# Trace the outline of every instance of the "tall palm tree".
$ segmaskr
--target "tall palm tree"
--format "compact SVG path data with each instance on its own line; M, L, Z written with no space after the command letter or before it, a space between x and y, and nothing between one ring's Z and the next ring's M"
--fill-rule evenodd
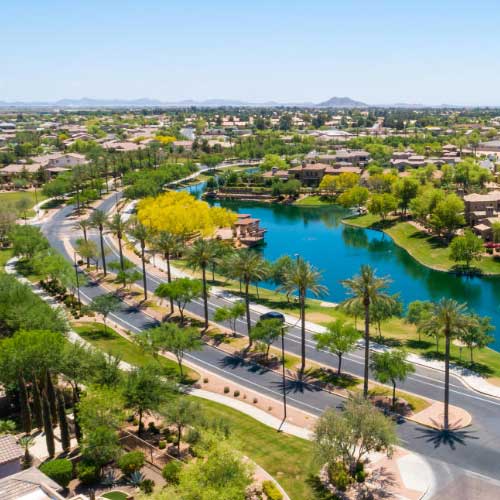
M243 249L230 256L227 266L231 273L231 276L236 278L243 282L245 286L244 294L245 298L247 332L249 339L248 349L252 347L251 328L250 306L249 291L249 286L251 282L260 280L264 277L265 265L264 267L265 262L262 256L257 252L247 249Z
M432 314L422 322L421 327L422 331L431 334L437 334L439 331L445 338L445 371L444 404L444 430L449 430L449 376L450 346L452 338L460 337L463 334L470 328L472 328L477 320L467 312L467 307L465 303L459 303L453 299L443 298L440 301L434 304Z
M189 251L187 258L188 266L194 269L201 269L202 273L203 292L204 312L204 322L205 320L204 328L208 329L208 298L206 273L208 266L215 262L217 255L217 250L213 240L206 240L201 238L196 240Z
M166 231L162 231L153 237L153 246L157 252L161 253L165 260L167 265L167 281L169 284L172 280L171 271L171 263L170 261L173 256L179 254L182 248L182 240L176 235ZM170 310L173 311L173 299L170 297Z
M148 300L147 283L147 279L145 261L145 252L146 240L149 239L150 234L150 230L148 228L138 221L135 221L130 230L130 234L140 243L141 250L142 272L143 278L144 300Z
M124 220L120 213L118 212L113 215L113 217L108 221L107 226L108 230L117 238L118 242L119 251L120 265L121 271L124 271L124 260L122 246L122 241L123 237L129 226L128 221Z
M107 269L106 265L104 245L104 241L103 237L104 229L107 223L107 219L106 215L102 210L96 209L89 218L91 225L99 230L100 242L101 254L104 276L108 275L107 274Z
M317 270L308 262L303 259L298 257L295 263L287 270L283 284L278 287L278 291L284 291L288 293L294 290L297 291L299 297L301 324L301 364L300 373L303 374L305 370L306 353L305 334L305 327L306 319L305 308L306 296L308 291L317 297L322 295L328 291L327 287L321 284L322 274Z
M363 392L365 399L368 395L369 363L370 320L370 316L371 308L374 303L384 303L388 305L392 304L394 298L386 293L391 280L385 277L377 277L373 268L368 265L361 265L360 274L352 278L342 281L342 285L346 288L350 297L342 303L343 306L349 308L363 307L365 323L364 328L365 349L364 370L364 385Z
M83 234L84 240L86 243L88 240L88 231L92 226L92 224L90 218L86 218L88 219L82 219L78 221L75 225L75 229L79 229L81 230ZM87 257L87 267L89 267L90 263L90 259L91 258Z

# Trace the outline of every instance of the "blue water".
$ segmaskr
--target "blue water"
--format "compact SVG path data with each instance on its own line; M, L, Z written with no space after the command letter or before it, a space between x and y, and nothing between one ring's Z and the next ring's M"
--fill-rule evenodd
M346 226L340 220L346 216L346 212L338 207L301 207L240 202L222 201L220 205L238 212L248 213L261 220L261 227L268 229L265 237L266 243L262 250L265 257L271 261L285 254L291 255L298 254L323 272L324 279L323 283L328 286L329 292L323 299L335 302L345 299L345 293L340 281L357 273L361 264L369 264L377 269L377 275L392 277L391 292L399 292L404 304L417 300L438 300L442 297L451 297L461 302L466 302L470 308L479 314L491 317L494 325L500 325L500 277L463 277L431 270L421 265L403 250L395 245L390 237L380 232ZM500 332L496 332L496 341L490 346L500 351Z

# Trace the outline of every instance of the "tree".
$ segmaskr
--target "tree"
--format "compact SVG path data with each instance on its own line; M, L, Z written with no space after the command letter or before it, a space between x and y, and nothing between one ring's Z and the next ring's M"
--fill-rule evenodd
M250 307L249 286L252 281L260 281L265 275L265 261L260 254L252 250L244 249L235 253L228 259L227 266L230 271L230 275L244 283L245 288L244 292L246 313L247 330L247 334L249 338L249 344L248 348L251 348L252 343L251 334L251 324Z
M122 271L120 262L113 261L109 263L109 268L117 272L116 277L116 281L121 284L122 284L123 288L131 287L133 284L142 278L142 274L138 271L135 265L127 259L124 259L123 264L123 269Z
M71 287L75 287L76 283L75 272L73 267L70 262L54 249L50 249L43 253L39 253L32 258L31 262L31 266L35 273L45 278L49 278L53 283L57 283L65 289Z
M171 389L164 381L159 372L157 367L151 366L145 366L134 369L127 374L123 391L123 395L126 407L133 409L139 415L138 424L138 435L141 435L143 425L142 422L143 414L146 412L157 410L161 404L165 401L168 393Z
M368 200L369 196L369 192L367 188L360 186L355 186L343 192L338 198L338 203L343 206L347 208L357 207L358 211L364 203Z
M84 437L82 442L81 451L82 459L91 463L95 466L101 475L104 466L117 458L121 450L117 432L112 428L106 425L102 425L88 430L84 433Z
M281 170L288 170L288 163L277 154L265 154L264 158L260 164L260 168L265 171L269 171L273 168L277 168Z
M88 238L88 232L92 227L91 221L87 218L88 219L80 219L75 225L75 229L80 229L83 234L83 242L79 244L86 247L90 240ZM97 254L97 252L91 255L86 255L80 251L78 253L87 260L87 267L91 266L90 265L90 258L94 258ZM77 240L77 244L82 241L81 240ZM97 247L93 241L94 246Z
M399 293L391 295L392 300L388 301L376 301L372 306L370 317L371 322L375 324L378 332L379 342L382 342L382 338L381 325L382 322L395 316L400 317L403 309L402 304L399 298Z
M410 374L415 372L415 367L410 363L406 361L406 353L404 350L394 349L395 350L372 354L371 368L377 381L383 384L391 381L393 389L392 398L392 409L395 410L396 400L396 383L399 381L404 382L408 376Z
M214 321L219 322L229 322L234 336L236 335L236 322L245 315L245 305L242 301L237 301L231 306L221 307L216 309L213 317Z
M402 178L395 182L393 186L393 193L398 202L398 205L402 211L402 214L405 215L411 200L417 196L419 185L417 181L413 179L409 178Z
M323 176L322 180L320 181L319 188L320 192L324 193L325 191L329 196L333 196L337 189L337 176L327 174Z
M466 333L468 329L474 326L476 322L471 316L467 314L466 304L460 304L455 300L446 298L442 298L439 302L435 303L431 316L422 323L421 328L426 333L434 335L441 335L445 337L445 370L444 393L444 428L447 432L449 428L449 373L450 351L451 339L460 337Z
M187 259L188 266L194 269L201 269L202 275L203 292L204 314L204 327L206 331L208 328L208 323L209 319L208 314L208 296L206 272L209 265L216 260L217 255L215 246L213 241L207 240L201 238L196 240L189 251Z
M80 256L86 260L86 264L88 269L90 266L90 259L97 261L98 255L98 251L96 243L92 240L78 239L76 242L76 251Z
M306 296L308 292L317 297L327 293L327 287L321 284L322 274L309 263L302 258L298 257L294 265L286 277L284 285L279 286L278 291L287 290L285 291L296 290L299 297L301 324L301 366L300 371L302 375L305 370L305 359L306 361L305 345L306 301Z
M277 319L266 319L258 321L251 331L251 336L254 341L262 342L266 347L265 357L268 361L270 348L274 341L281 336L284 332L284 326L281 320Z
M458 236L453 239L450 246L450 258L456 262L465 262L465 267L470 268L471 262L475 260L480 261L483 249L483 245L482 240L473 233L470 229L466 229L463 236Z
M155 250L161 253L167 264L167 280L170 284L172 280L170 261L172 257L180 253L182 246L181 238L174 234L166 231L162 231L154 237L153 246ZM173 301L171 298L170 305L171 312L173 312Z
M68 423L66 415L66 411L63 394L61 390L58 390L57 397L58 404L57 409L57 413L59 425L61 441L61 445L64 452L69 452L71 446L70 439L70 435Z
M492 239L494 243L500 243L500 222L495 222L491 224L492 234Z
M156 289L155 293L158 297L170 299L174 301L179 311L181 322L183 325L184 321L184 310L187 303L201 297L203 293L203 286L202 281L188 278L180 278L168 283L161 283Z
M338 357L338 368L337 372L340 377L341 373L342 358L344 354L354 351L357 343L361 336L361 335L355 327L341 320L337 320L334 322L330 323L326 326L327 330L326 332L315 334L314 339L316 342L316 350L327 350Z
M124 236L126 232L129 227L129 223L122 216L119 211L113 215L113 217L107 223L107 229L117 238L119 251L120 267L121 271L124 271L124 261L122 245L122 241Z
M90 309L95 312L102 315L103 319L104 327L104 332L107 333L107 318L109 314L118 311L120 308L121 300L112 293L102 295L96 296L89 305Z
M12 245L13 255L23 257L29 261L34 257L36 253L44 251L49 248L49 243L38 227L29 225L14 225L8 233L8 238Z
M377 194L373 195L368 205L368 210L372 213L380 216L382 220L386 220L388 214L389 214L395 210L397 206L397 202L396 198L392 195L388 193L384 193L382 194Z
M146 240L149 238L150 230L140 222L136 221L129 231L132 237L139 242L141 250L142 273L144 296L144 300L147 300L148 296L147 287L146 262L145 255L145 250ZM121 262L123 268L123 256Z
M376 272L368 265L361 265L360 274L350 279L342 281L342 285L346 288L350 297L343 302L343 306L348 308L363 306L365 319L364 334L365 345L364 362L364 381L363 394L366 399L368 395L369 361L370 324L371 320L370 316L374 303L379 302L390 304L395 300L386 293L391 280L387 278L381 278L376 276Z
M352 475L355 471L357 464L362 463L367 454L374 451L385 452L390 458L394 447L398 442L395 426L391 419L386 417L368 401L360 397L355 397L346 401L344 412L339 412L335 409L331 408L325 411L316 422L314 433L315 456L322 465L326 463L329 467L339 460Z
M421 341L421 330L419 327L419 325L428 319L433 310L433 306L432 302L428 301L423 301L417 300L408 304L407 311L405 319L406 322L417 326L417 330L419 337L419 341Z
M464 207L464 202L456 194L450 194L445 196L445 198L438 202L430 216L429 222L432 228L439 234L440 234L444 231L448 238L453 234L455 230L464 224L465 220L463 215Z
M53 458L55 454L55 445L54 434L52 424L52 419L49 402L46 393L43 393L42 398L43 425L46 441L47 451L50 458Z
M35 444L35 439L27 433L25 436L20 437L18 443L24 450L23 465L23 469L26 469L32 466L32 457L30 453L29 448Z
M473 355L474 349L487 347L490 343L494 341L494 337L488 334L495 329L491 324L490 318L486 317L480 317L476 315L473 315L474 321L472 325L460 335L460 340L468 347L470 354L470 363L474 364Z
M104 275L105 277L107 274L107 270L105 256L104 238L103 236L105 227L107 223L106 215L102 210L95 209L89 218L89 220L92 226L98 229L99 233L101 252L101 257Z
M177 430L177 441L176 443L178 454L180 454L180 445L183 429L187 426L192 425L198 421L200 413L200 408L199 404L185 397L178 397L174 399L167 405L160 409L160 413L164 416L168 423L174 425Z

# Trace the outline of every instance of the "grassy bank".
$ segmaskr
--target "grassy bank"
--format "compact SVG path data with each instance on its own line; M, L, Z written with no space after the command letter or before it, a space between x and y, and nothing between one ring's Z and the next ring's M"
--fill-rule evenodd
M161 356L157 358L150 354L143 352L142 349L133 342L128 340L109 327L105 333L103 323L75 323L72 328L84 339L92 345L104 352L118 357L123 361L135 366L143 366L157 363L165 372L166 376L177 377L180 375L179 368L176 362ZM198 374L186 367L183 368L187 382L194 381L199 378Z
M436 270L449 272L453 270L457 263L451 260L449 247L440 239L435 236L424 233L414 226L406 222L400 222L396 219L388 220L384 222L377 216L370 214L350 218L343 220L346 224L358 227L375 229L380 230L391 236L396 244L404 249L414 258L423 265ZM478 262L474 262L474 267L478 269L485 274L500 274L500 257L497 258L488 256L483 258Z
M19 191L0 193L0 205L3 204L10 205L17 209L16 204L23 200L27 200L29 204L28 206L29 208L26 213L26 217L31 217L35 215L34 211L31 208L35 205L37 201L40 202L47 198L42 194L40 190L37 190L37 194L36 199L34 191ZM24 216L21 213L20 216Z
M217 417L226 419L230 423L232 431L231 437L234 447L254 461L274 477L281 484L292 500L310 500L315 498L313 491L309 484L309 477L317 471L313 463L313 444L308 441L282 433L278 433L273 429L236 410L214 402L197 398L196 401L203 407L203 413L210 417Z
M311 196L307 196L294 202L294 205L303 206L330 206L335 203L331 200L322 196L316 195Z

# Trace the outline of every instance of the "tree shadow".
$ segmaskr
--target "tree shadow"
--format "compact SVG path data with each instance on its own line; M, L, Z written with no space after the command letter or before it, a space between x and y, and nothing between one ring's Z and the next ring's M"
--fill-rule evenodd
M322 390L321 384L319 384L316 380L306 373L300 375L300 372L296 372L292 376L288 375L288 378L285 379L284 386L282 380L271 383L281 392L285 391L287 394L292 393L292 394L308 392L318 392Z
M478 440L479 438L469 431L456 429L452 427L448 429L440 428L441 429L420 428L417 430L422 434L417 438L423 439L427 442L432 444L434 448L438 448L441 446L446 446L455 451L457 445L466 446L468 439Z
M427 349L431 347L432 343L428 341L423 340L419 340L409 339L406 342L406 346L413 349Z
M473 277L477 276L481 276L483 273L481 269L474 266L470 266L456 264L456 265L452 266L450 270L454 273L460 276Z

